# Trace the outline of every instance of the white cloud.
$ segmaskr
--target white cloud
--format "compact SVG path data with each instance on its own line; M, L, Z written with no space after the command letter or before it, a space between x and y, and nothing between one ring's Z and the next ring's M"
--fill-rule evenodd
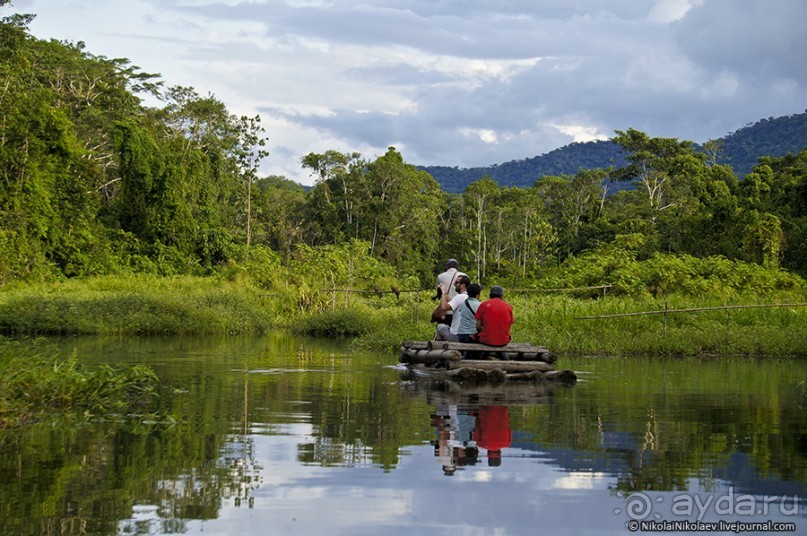
M474 129L464 128L460 130L465 138L477 139L487 144L495 144L499 142L499 137L495 130L487 129Z
M648 15L648 20L652 22L661 23L671 23L682 19L693 5L702 3L698 0L658 0L653 6Z
M571 137L574 142L585 142L602 140L606 140L610 137L605 134L599 133L597 128L583 125L552 125L564 134Z

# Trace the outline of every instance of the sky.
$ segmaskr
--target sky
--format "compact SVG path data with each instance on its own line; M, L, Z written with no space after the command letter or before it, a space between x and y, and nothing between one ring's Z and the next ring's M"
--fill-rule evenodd
M159 73L166 86L192 86L202 97L212 93L235 115L261 115L270 154L261 165L262 174L282 175L306 185L315 179L299 165L301 157L311 152L357 152L372 160L394 145L409 164L477 167L534 157L571 143L610 138L616 130L637 129L652 135L702 142L723 136L760 119L804 112L807 107L807 0L384 0L359 2L338 0L14 0L0 13L23 12L37 15L29 29L35 37L85 43L89 53L110 58L125 57L144 72Z

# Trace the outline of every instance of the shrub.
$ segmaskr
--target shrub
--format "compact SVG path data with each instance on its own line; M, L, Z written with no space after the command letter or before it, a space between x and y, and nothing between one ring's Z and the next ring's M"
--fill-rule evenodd
M324 312L302 318L293 329L296 333L307 335L333 338L334 337L357 336L368 333L373 327L373 320L367 310L361 311L354 309L340 309L342 310Z

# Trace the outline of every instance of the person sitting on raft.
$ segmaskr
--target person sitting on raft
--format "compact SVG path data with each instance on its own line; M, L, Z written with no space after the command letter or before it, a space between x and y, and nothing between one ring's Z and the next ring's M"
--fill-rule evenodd
M475 315L477 331L477 342L491 346L506 346L511 340L510 328L514 323L513 308L503 300L504 289L499 286L492 286L489 293L490 299L480 305Z
M440 308L445 312L452 311L452 316L451 325L438 324L435 340L441 340L454 342L458 342L458 331L460 320L460 309L463 305L464 301L468 298L467 288L471 283L469 277L464 274L456 276L454 284L457 294L449 300L449 294L447 289L440 285L442 291Z
M457 278L461 275L467 275L458 270L458 260L451 258L446 261L445 267L445 271L441 273L437 276L437 289L436 300L442 297L443 292L447 292L449 301L458 294L456 283ZM445 312L445 317L441 323L451 326L453 318L453 312L449 310Z
M472 283L467 288L468 297L459 309L460 319L457 335L459 343L472 343L476 342L476 336L477 332L475 315L481 303L479 297L482 287L476 283Z

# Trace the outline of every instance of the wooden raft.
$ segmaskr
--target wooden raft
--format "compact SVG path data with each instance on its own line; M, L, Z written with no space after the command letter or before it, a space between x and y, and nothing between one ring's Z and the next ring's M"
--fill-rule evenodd
M463 353L467 352L466 358L483 360L488 359L494 359L502 361L534 362L540 362L552 364L556 362L556 356L545 347L532 345L528 343L511 343L502 347L495 347L481 344L440 341L409 341L402 343L400 361L406 363L434 364L444 360L457 361L461 359ZM538 366L537 370L546 370Z
M555 371L556 356L546 348L525 343L511 343L503 347L494 347L481 344L440 341L407 341L401 346L399 361L422 371L439 373L450 378L469 381L538 380L546 379L572 383L576 382L576 376L573 371Z

